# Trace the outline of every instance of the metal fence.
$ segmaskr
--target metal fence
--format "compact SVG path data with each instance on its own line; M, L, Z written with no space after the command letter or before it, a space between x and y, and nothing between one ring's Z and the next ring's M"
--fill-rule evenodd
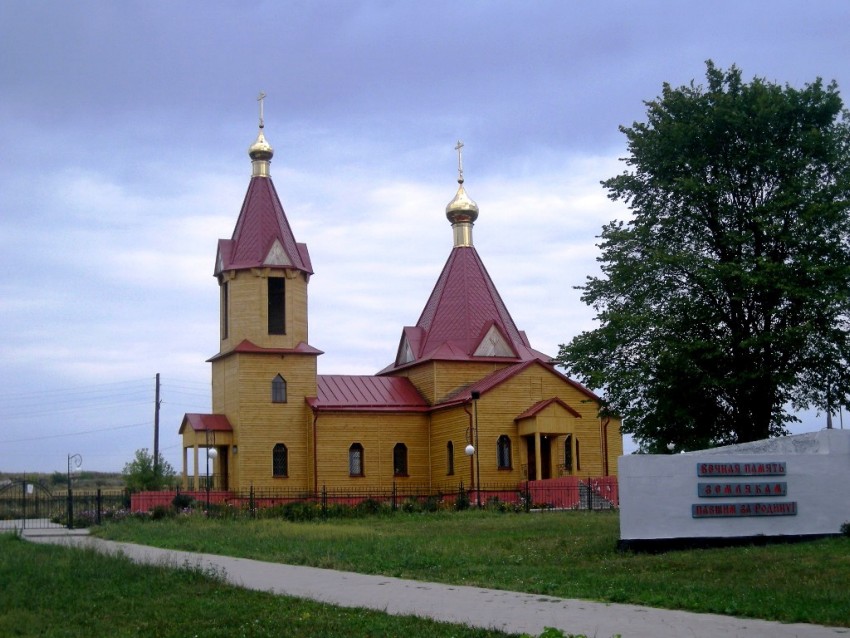
M475 489L466 489L463 483L442 485L438 487L397 483L382 489L321 488L317 491L298 489L251 489L244 491L201 490L149 492L137 493L131 496L131 512L148 512L158 508L185 507L199 508L212 513L236 516L256 516L266 510L294 508L298 505L312 507L323 514L333 509L338 512L344 508L361 509L419 510L462 509L473 507L519 511L544 510L607 510L619 508L616 478L606 477L599 479L566 479L535 481L524 481L518 484L484 485Z
M353 489L323 487L316 492L297 489L251 489L242 492L211 489L131 493L123 489L63 490L54 493L41 484L15 481L0 485L0 528L64 526L71 527L89 527L113 518L140 513L154 513L188 508L222 516L249 517L299 514L301 518L312 516L343 515L347 512L367 513L385 510L420 511L453 510L479 507L507 511L592 510L616 509L619 505L616 478L582 479L568 477L558 479L483 486L473 489L466 488L463 483L426 486L400 482L383 489Z
M42 528L58 525L69 527L87 527L100 523L114 512L130 506L130 494L124 489L66 490L53 492L43 485L23 480L16 480L0 485L0 529L21 527Z

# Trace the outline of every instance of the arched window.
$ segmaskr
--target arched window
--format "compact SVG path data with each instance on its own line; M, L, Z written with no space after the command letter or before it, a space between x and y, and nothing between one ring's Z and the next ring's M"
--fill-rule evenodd
M278 477L288 477L288 451L286 446L282 443L277 443L273 449L273 476Z
M349 449L349 472L351 476L364 476L364 450L362 445L358 443L353 443Z
M285 379L279 374L272 380L272 403L287 403L287 385Z
M397 443L394 447L393 452L393 460L394 476L408 476L408 467L407 448L405 444L401 443Z
M452 441L448 441L446 450L447 458L447 475L454 475L454 447Z
M506 435L501 435L497 442L497 461L499 469L512 469L511 456L511 443L510 438Z
M565 439L564 448L564 469L566 474L572 474L572 463L573 459L572 446L572 435L568 434Z

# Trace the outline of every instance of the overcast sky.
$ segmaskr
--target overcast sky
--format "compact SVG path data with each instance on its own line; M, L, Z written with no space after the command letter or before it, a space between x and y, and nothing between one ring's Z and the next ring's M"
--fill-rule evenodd
M850 2L830 2L587 2L548 1L310 2L84 2L0 0L0 434L0 471L65 471L68 454L81 453L86 470L118 471L139 447L153 448L154 376L162 375L161 450L177 471L181 469L178 429L183 412L209 412L210 358L218 349L218 287L212 275L217 239L230 238L251 173L247 149L257 136L257 93L265 91L265 134L275 150L271 173L297 240L308 244L315 272L310 284L310 344L322 350L319 373L371 374L393 361L403 326L414 325L453 245L444 210L456 191L456 140L463 139L466 191L481 207L474 242L515 321L537 349L555 356L560 345L594 324L575 287L596 271L596 238L605 222L628 215L622 205L609 202L598 182L621 171L626 141L617 126L644 119L646 101L659 95L664 81L676 86L704 79L705 60L798 87L820 76L850 88ZM811 414L794 431L821 429L826 419Z

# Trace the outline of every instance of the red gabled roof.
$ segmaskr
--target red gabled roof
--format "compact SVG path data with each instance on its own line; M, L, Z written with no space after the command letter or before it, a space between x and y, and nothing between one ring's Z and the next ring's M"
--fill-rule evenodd
M477 252L473 246L458 246L453 249L416 325L417 334L406 328L403 336L414 351L414 360L402 364L397 360L378 374L383 374L400 368L430 360L521 361L536 360L549 361L549 357L531 349L524 333L517 328ZM516 356L487 357L473 355L489 329L494 326Z
M562 400L556 397L541 401L532 406L513 419L517 421L534 416L553 403L561 406L569 413L576 418L580 418L580 414Z
M228 419L225 415L217 414L209 414L185 413L183 423L179 432L181 435L187 423L194 431L232 431L232 427Z
M317 397L307 398L308 405L317 410L387 411L401 411L424 412L428 410L429 406L410 381L404 377L386 377L343 375L317 375Z
M307 246L296 242L271 178L252 176L231 240L219 240L218 254L215 271L216 275L224 271L267 266L278 266L283 265L294 268L308 274L313 274ZM267 264L267 258L277 240L285 256Z
M447 407L470 401L472 392L476 391L483 395L533 365L539 365L565 382L592 400L597 402L602 401L599 397L581 384L571 379L557 370L553 366L538 359L522 362L499 369L474 383L458 390L447 396L433 406L435 409Z

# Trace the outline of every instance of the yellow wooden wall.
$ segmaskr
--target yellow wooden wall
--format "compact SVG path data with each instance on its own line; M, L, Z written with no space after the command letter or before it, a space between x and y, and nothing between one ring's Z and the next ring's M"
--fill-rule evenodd
M470 488L470 462L464 451L467 444L467 433L471 422L472 406L468 405L466 411L462 406L449 409L436 411L431 414L431 438L430 442L432 463L431 472L432 483L436 488L455 489L462 481L466 488ZM454 475L447 474L447 442L452 441L454 448Z
M429 404L433 405L443 400L449 395L476 382L494 372L509 365L502 362L468 362L446 361L428 361L420 365L394 372L392 376L403 376L409 379Z
M257 346L271 348L294 348L301 342L308 343L308 304L307 275L293 269L269 268L255 268L255 269L226 272L222 276L222 283L226 282L228 286L228 337L220 342L220 352L228 352L246 338ZM285 301L286 335L268 335L268 299L267 280L269 276L286 277Z
M239 451L232 456L230 464L230 489L247 489L252 486L259 489L282 487L304 489L309 488L309 470L312 457L309 442L309 426L312 416L304 398L316 396L316 356L310 355L236 353L213 362L213 382L214 412L228 416L234 431L233 440ZM272 476L272 449L277 442L286 445L288 453L288 478ZM287 381L287 403L273 403L271 399L271 382L278 373Z
M318 487L361 489L389 489L394 481L401 485L429 486L430 480L429 420L425 413L408 413L320 412L316 422ZM354 443L360 443L364 449L364 477L352 477L349 473L349 448ZM394 477L393 450L396 443L405 443L408 453L408 477Z

